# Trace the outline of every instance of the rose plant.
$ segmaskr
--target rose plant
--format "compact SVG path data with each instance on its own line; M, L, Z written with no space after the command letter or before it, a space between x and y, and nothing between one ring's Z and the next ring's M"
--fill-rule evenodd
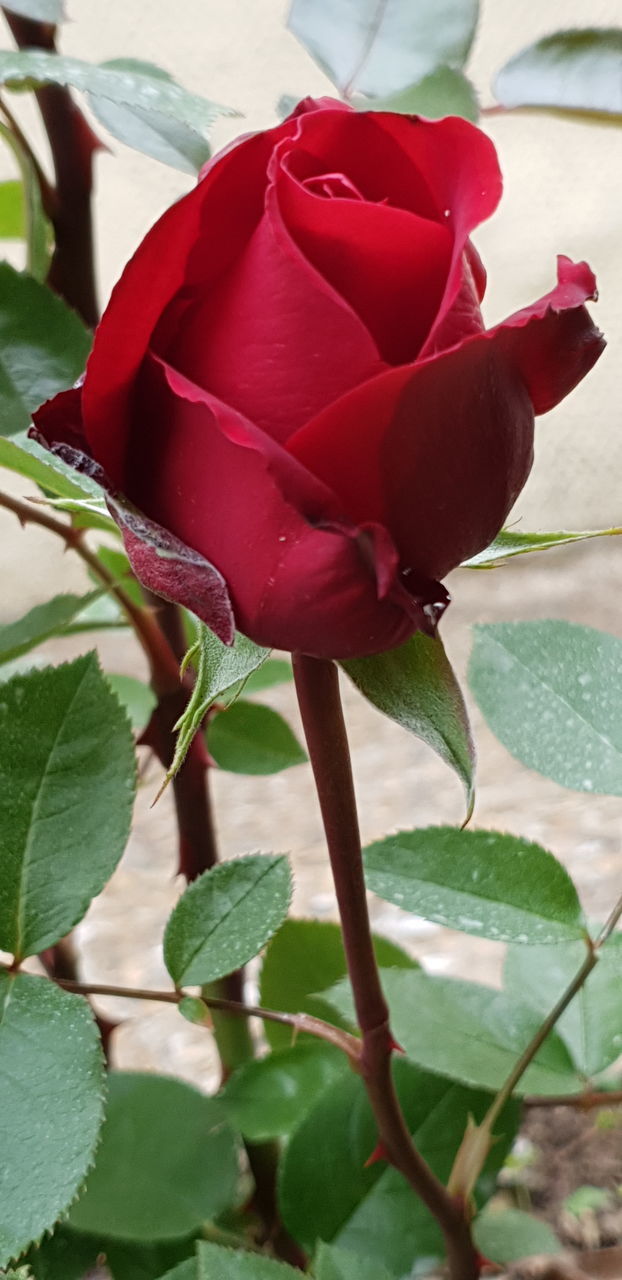
M211 160L203 130L218 110L146 63L126 59L96 67L56 53L57 0L23 0L5 16L19 48L0 55L0 80L36 91L54 163L53 185L13 112L0 103L0 133L18 159L26 205L27 275L0 264L0 422L0 464L37 485L36 502L1 492L0 507L62 539L89 571L84 595L60 593L0 627L0 1028L0 1269L23 1280L287 1280L304 1271L320 1280L408 1280L446 1263L451 1280L476 1280L482 1268L561 1246L537 1217L497 1203L494 1180L518 1132L521 1105L598 1107L619 1057L620 900L600 926L589 925L568 872L546 848L511 834L448 826L402 831L361 847L337 663L373 705L431 745L463 780L472 812L474 749L463 698L437 630L449 596L441 581L457 566L491 567L517 554L621 530L536 534L501 529L532 467L534 416L553 408L589 372L605 345L584 304L597 295L591 268L560 255L557 284L543 298L489 329L480 312L487 277L470 235L495 210L502 184L492 141L473 122L477 100L461 68L473 36L477 5L422 4L407 42L402 5L293 3L289 24L331 73L343 99L303 99L276 127L242 137ZM568 788L620 795L622 640L584 627L552 621L477 627L470 686L493 731L518 759ZM136 785L136 752L157 757L172 788L183 889L160 941L170 982L163 991L87 981L72 930L110 878L126 846ZM291 873L284 854L221 859L210 807L216 770L268 774L307 760L291 728L260 695L292 674L324 825L340 924L290 917ZM199 183L156 222L124 271L92 339L81 323L96 320L91 217L92 160L100 145L66 86L85 91L98 125L154 157L199 173ZM168 1003L216 1044L222 1080L190 1084L164 1074L118 1070L115 1026L90 1001L102 995ZM427 973L410 953L370 931L367 891L433 922L509 945L502 990ZM136 639L148 664L149 684L101 670L94 652L42 669L31 654L45 640L113 628ZM11 223L0 192L0 228Z

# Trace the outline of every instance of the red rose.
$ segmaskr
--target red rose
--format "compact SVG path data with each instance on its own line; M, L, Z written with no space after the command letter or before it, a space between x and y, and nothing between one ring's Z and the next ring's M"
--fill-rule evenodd
M99 327L83 385L40 409L35 422L48 443L81 466L86 454L102 468L117 496L110 499L138 575L157 592L187 604L226 640L234 625L258 643L329 657L364 656L400 644L416 629L432 627L447 597L437 580L493 540L526 480L532 461L533 415L550 409L577 384L597 359L604 344L582 303L596 293L588 265L559 258L557 286L544 298L488 331L479 312L486 277L468 233L496 207L502 186L494 149L487 136L460 118L436 122L388 113L357 113L335 101L304 102L284 124L231 146L208 166L197 188L161 217L126 268Z

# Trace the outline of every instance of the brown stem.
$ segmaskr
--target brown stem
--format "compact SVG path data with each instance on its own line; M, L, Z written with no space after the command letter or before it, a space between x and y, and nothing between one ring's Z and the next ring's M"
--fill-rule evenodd
M179 686L179 671L177 661L151 611L136 605L116 579L84 541L83 531L51 515L35 503L16 498L0 491L0 506L16 515L22 525L32 524L46 529L62 539L67 547L75 551L98 579L120 604L134 629L149 662L154 688L170 690L174 685Z
M55 233L55 247L47 283L80 314L87 325L95 326L99 317L95 281L92 213L91 202L92 198L93 154L101 145L67 89L56 85L46 85L34 91L49 141L55 177L55 197L49 210ZM51 24L34 21L4 9L4 15L18 47L22 49L40 49L55 54L55 27Z
M381 987L370 930L354 789L346 731L340 700L337 668L333 662L295 653L293 663L297 694L320 804L333 873L357 1018L362 1034L360 1069L377 1123L380 1153L400 1171L437 1220L445 1236L451 1280L476 1280L480 1265L462 1204L452 1198L414 1146L397 1099L391 1069L391 1056L395 1045L391 1035L388 1010Z
M54 945L41 952L38 957L48 975L59 985L65 982L76 982L78 973L78 962L76 952L71 935L67 935ZM118 1023L94 1012L95 1020L100 1033L103 1051L107 1062L110 1058L110 1043L112 1034Z
M183 764L173 779L173 789L180 846L179 872L190 882L218 863L218 853L208 783L209 757L200 731L194 737ZM166 771L170 768L174 756L176 736L175 726L186 707L191 686L189 676L182 682L178 671L187 647L179 608L148 591L146 596L153 619L175 659L175 680L164 685L152 683L158 702L149 725L142 739L155 753ZM241 983L226 992L232 999L242 999Z
M525 1108L548 1108L564 1106L580 1110L593 1110L601 1107L618 1106L622 1104L622 1090L600 1090L568 1095L534 1095L523 1098L522 1103Z
M251 1017L289 1027L296 1034L312 1034L346 1053L353 1067L358 1070L361 1048L358 1038L312 1015L302 1013L296 1014L268 1009L258 1006L240 1003L217 997L201 996L202 1001L209 1009L228 1013L241 1017ZM85 996L97 996L137 1000L178 1005L186 996L180 990L160 991L147 988L121 987L109 984L92 983L51 975L57 985L70 992ZM11 967L0 965L0 971Z
M180 871L190 882L219 861L210 790L210 763L202 732L198 730L183 762L173 779L173 789L180 843ZM244 973L241 968L211 985L205 995L222 1003L210 1005L214 1011L213 1028L221 1063L223 1082L239 1065L255 1057L255 1046L244 1010ZM278 1145L271 1142L253 1143L246 1141L245 1148L255 1187L252 1203L263 1225L265 1235L281 1259L303 1268L307 1259L283 1227L278 1209L277 1194ZM173 762L176 736L174 727L186 705L190 678L187 672L182 686L160 695L146 737L167 771ZM188 647L180 608L148 592L147 597L163 634L180 665ZM234 1005L238 1016L230 1016Z

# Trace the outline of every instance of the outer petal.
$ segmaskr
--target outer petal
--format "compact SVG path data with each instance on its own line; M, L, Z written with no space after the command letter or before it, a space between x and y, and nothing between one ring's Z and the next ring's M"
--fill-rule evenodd
M73 388L43 405L34 416L35 425L30 434L78 472L91 476L106 491L109 509L120 528L131 565L140 581L157 594L191 609L200 618L227 644L233 643L235 632L233 612L226 584L220 573L202 556L155 522L146 517L117 492L102 467L89 455L81 418L80 388Z
M426 626L425 610L405 600L397 578L397 555L388 536L335 520L333 495L281 450L237 414L155 359L145 376L141 392L142 421L150 421L149 435L141 430L134 443L129 496L147 515L216 566L228 585L238 627L258 643L330 657L362 656L401 644L418 626ZM394 586L398 603L390 597Z
M118 485L122 486L129 417L130 387L149 345L152 333L172 299L178 299L187 285L209 289L241 250L261 216L268 158L275 144L298 126L291 120L267 132L251 136L212 161L202 182L167 211L146 236L117 283L95 336L83 397L85 429L92 451Z
M604 344L582 303L595 292L595 281L587 266L560 259L558 286L549 295L492 330L473 337L439 357L386 373L348 394L289 440L287 449L339 495L351 520L375 519L388 527L400 552L402 566L433 578L442 578L453 567L491 542L526 480L532 461L533 415L550 409L578 383L598 358Z

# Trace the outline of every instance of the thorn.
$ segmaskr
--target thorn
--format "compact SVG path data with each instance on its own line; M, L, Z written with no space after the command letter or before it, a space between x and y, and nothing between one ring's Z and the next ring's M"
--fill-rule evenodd
M364 1164L363 1168L369 1168L379 1161L388 1159L386 1148L382 1140L380 1140Z
M403 1046L397 1042L391 1033L389 1033L389 1048L391 1052L396 1052L401 1054L405 1054L406 1052Z
M477 1265L481 1270L491 1268L498 1270L498 1264L493 1261L483 1254L476 1250L475 1255Z

